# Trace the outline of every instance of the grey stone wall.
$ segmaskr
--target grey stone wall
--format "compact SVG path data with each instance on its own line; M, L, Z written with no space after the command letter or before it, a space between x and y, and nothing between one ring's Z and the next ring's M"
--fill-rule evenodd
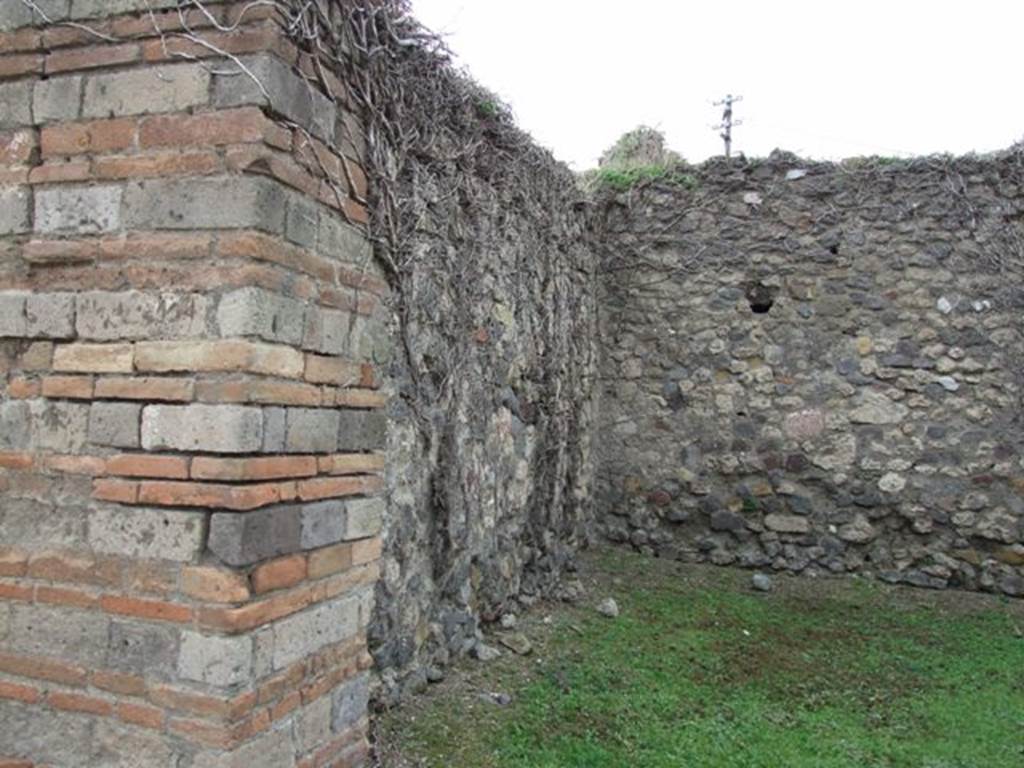
M888 581L931 587L958 586L1024 596L1024 480L1022 394L1024 348L1024 155L1019 148L991 157L810 164L780 152L765 161L718 161L609 201L604 224L599 514L604 536L647 552L689 560L795 572L871 572Z
M545 155L540 171L547 197L525 206L511 202L528 191L520 188L514 161L509 163L507 181L496 184L481 175L421 177L411 195L425 203L414 247L422 258L404 289L404 320L396 317L387 465L389 502L385 525L385 565L378 589L376 618L370 633L371 650L383 674L385 696L418 690L455 656L475 652L482 639L480 625L572 584L572 553L585 540L590 520L592 390L595 377L593 252L589 249L583 213L572 206L577 194L572 174ZM444 189L475 187L483 204L469 209ZM542 154L532 144L522 152Z

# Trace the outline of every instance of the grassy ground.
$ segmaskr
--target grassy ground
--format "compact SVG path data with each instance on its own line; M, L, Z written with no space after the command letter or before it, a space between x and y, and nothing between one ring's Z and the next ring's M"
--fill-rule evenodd
M493 663L467 662L420 699L378 719L378 750L384 768L682 768L867 768L1022 768L1024 764L1024 602L959 592L933 592L885 586L866 581L775 578L776 590L768 594L751 592L749 572L682 565L640 557L618 550L599 550L586 556L582 573L588 596L579 606L541 605L520 626L537 646L529 657L506 654ZM623 610L616 620L597 615L593 605L610 594ZM489 692L509 693L512 703L502 707L480 696Z

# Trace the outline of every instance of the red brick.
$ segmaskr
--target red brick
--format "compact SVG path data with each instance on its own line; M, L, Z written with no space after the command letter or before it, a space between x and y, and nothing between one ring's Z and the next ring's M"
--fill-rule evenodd
M45 658L32 656L22 656L0 652L0 671L14 675L51 681L65 685L79 686L84 685L87 675L86 670L80 667Z
M244 632L269 623L302 610L315 602L317 591L314 586L306 586L237 608L200 608L197 615L200 626L232 633Z
M166 341L138 342L135 351L135 365L140 371L157 372L247 372L298 379L302 370L302 356L298 351L288 346L238 340L219 340L215 341Z
M108 692L130 696L143 696L147 689L147 684L143 677L105 670L96 670L90 675L89 682L92 686Z
M291 691L270 708L270 714L271 720L276 721L286 716L300 706L302 701L300 691Z
M248 577L242 573L209 566L188 566L182 572L182 592L198 600L221 603L246 602L251 596Z
M48 74L52 73L95 68L135 62L140 58L141 50L139 44L130 43L117 45L96 45L88 47L57 51L49 54L46 59L45 68Z
M108 701L79 693L57 692L50 692L47 696L47 702L50 706L60 709L98 715L111 715L114 706Z
M98 399L116 399L182 402L191 401L195 382L191 379L167 378L125 378L103 377L96 381L94 397Z
M99 500L128 504L133 504L137 502L139 495L139 483L112 478L96 479L93 484L92 498Z
M88 608L94 607L98 601L98 596L95 594L72 589L45 586L41 585L36 588L35 598L37 602Z
M43 157L64 156L86 153L109 152L127 149L134 143L136 128L136 121L127 117L80 123L63 124L43 127L40 140L41 150Z
M224 381L198 381L196 388L196 399L201 402L222 403L252 403L309 406L319 406L323 403L320 388L299 382L256 379Z
M380 558L382 553L382 540L378 537L352 542L352 559L353 565L359 565L371 562Z
M28 556L26 552L6 547L0 547L0 576L11 577L17 577L25 575L27 571L27 566Z
M377 476L350 476L348 477L321 477L300 481L298 485L298 492L299 498L305 501L361 494L369 494L377 492L383 488L383 479Z
M0 132L0 166L24 165L30 162L37 144L34 130L18 130L10 132Z
M7 391L9 397L16 399L28 399L38 397L41 392L41 383L37 380L24 377L13 377L8 384Z
M29 184L61 183L87 180L91 178L91 164L87 161L68 161L66 162L53 162L32 168L28 177Z
M43 58L41 54L16 54L0 56L0 78L14 77L25 74L34 73L41 73L43 66Z
M178 690L165 686L153 686L148 693L151 701L161 707L197 715L207 718L215 718L230 724L245 718L252 710L256 700L255 692L249 691L228 699L217 698L187 691Z
M116 706L116 715L123 721L135 725L160 731L163 727L165 716L163 711L155 707L127 702L119 702Z
M204 175L214 173L221 169L221 161L214 152L205 152L178 153L174 152L142 155L97 157L92 165L93 175L98 179L117 179L155 177L179 175Z
M281 499L281 490L278 484L258 484L237 486L205 483L145 481L140 483L138 499L140 503L168 506L206 507L244 511L254 509L274 503Z
M382 472L385 467L385 457L380 454L335 454L318 458L319 473L335 475L373 473Z
M305 555L297 554L271 561L257 567L252 574L253 591L257 594L261 594L272 591L291 587L302 582L307 576L307 563Z
M42 698L42 693L39 689L29 686L0 680L0 699L6 699L19 701L30 704L38 702ZM0 767L4 764L2 759L0 759Z
M160 560L133 560L126 562L124 569L124 590L130 594L149 594L165 597L178 592L178 584L179 566L172 562Z
M193 115L175 115L151 117L141 123L139 135L139 144L141 148L164 147L208 146L263 141L264 127L269 122L260 109L255 107L247 107Z
M0 34L0 53L7 53L37 50L41 44L41 37L39 32L32 28L23 28L15 31Z
M29 183L30 170L27 166L15 167L5 167L0 164L0 184L5 185L20 185Z
M0 768L35 768L35 765L32 761L14 758L6 758L0 757Z
M156 11L148 12L138 16L130 15L113 18L108 23L106 33L115 38L129 38L152 37L156 30L165 33L186 29L191 30L206 28L223 19L224 9L212 6L201 10L194 8L160 12ZM248 12L244 18L250 19Z
M93 379L88 376L48 376L43 378L41 391L43 396L49 398L84 399L91 399L93 395Z
M121 562L113 558L97 558L87 553L52 551L44 551L32 555L28 561L27 574L32 578L55 582L77 582L102 586L115 586L120 584L122 579Z
M40 457L39 461L47 471L86 476L99 476L104 474L105 468L105 462L102 458L90 456L68 455L48 455Z
M229 481L262 480L315 476L318 472L316 456L279 456L233 459L197 456L192 460L191 475L194 479Z
M58 240L37 241L25 243L22 250L22 259L34 265L57 265L86 263L94 261L97 256L97 243L90 241Z
M122 596L104 595L99 602L104 612L120 615L179 623L186 623L192 620L192 610L189 606L180 604L154 600L147 600Z
M27 602L31 602L33 598L33 587L11 582L0 581L0 599Z
M341 358L307 354L304 375L305 380L312 383L327 384L342 386L358 386L363 378L363 371L361 365Z
M46 49L75 45L83 45L96 42L97 38L86 29L81 27L53 25L42 29L42 44ZM100 23L96 27L93 21L88 27L102 33L104 24Z
M205 721L173 718L168 721L166 728L168 732L179 736L188 741L209 747L227 749L233 746L234 741L228 728L222 725L212 724Z
M189 461L186 457L145 454L123 454L106 459L105 470L107 474L131 477L140 477L182 479L187 478L189 474Z
M184 37L168 36L165 41L153 40L146 43L143 54L147 61L158 61L179 59L183 57L194 58L206 58L217 55L218 50L234 54L241 54L273 50L282 52L281 58L287 61L297 55L293 46L284 39L279 27L264 27L260 28L236 29L229 32L207 32L203 34L201 43Z
M318 579L335 573L339 573L347 570L352 566L352 545L346 541L310 552L308 556L308 578L313 579Z
M57 371L92 373L130 373L133 369L133 348L131 344L95 344L75 343L66 345L60 345L55 348L53 366Z
M169 260L205 258L209 256L214 237L207 233L143 233L101 240L99 244L100 256L106 260L145 260L156 259Z

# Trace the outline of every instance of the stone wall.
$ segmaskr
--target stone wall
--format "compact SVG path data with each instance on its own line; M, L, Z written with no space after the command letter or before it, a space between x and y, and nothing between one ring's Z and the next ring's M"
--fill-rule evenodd
M0 548L0 763L6 766L360 766L365 759L370 658L365 641L380 563L385 424L378 355L388 287L373 263L365 234L365 177L351 111L324 96L344 91L291 44L270 4L208 3L211 12L148 12L175 2L50 0L38 2L51 24L18 0L0 1Z
M389 103L375 133L399 133L383 164L395 172L379 182L386 198L402 201L398 211L373 209L385 247L381 260L394 263L394 356L388 369L394 392L390 407L384 566L370 638L371 651L383 675L382 700L393 700L438 678L450 659L463 654L489 655L480 627L546 596L574 594L573 552L589 535L592 409L595 374L595 254L589 242L585 204L572 173L522 131L497 99L456 70L443 53L429 47L391 51L398 64L377 87ZM403 27L383 39L417 39L421 30Z
M603 277L600 515L606 537L663 556L794 572L871 572L886 580L937 588L949 585L1024 596L1024 411L1021 406L1024 356L1024 155L1019 148L991 157L809 164L779 152L763 161L714 161L611 201L606 211Z

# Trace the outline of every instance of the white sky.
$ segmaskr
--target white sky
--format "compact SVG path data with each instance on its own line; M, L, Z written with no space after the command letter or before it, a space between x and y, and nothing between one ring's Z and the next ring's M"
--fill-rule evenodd
M816 158L997 150L1024 137L1024 0L633 0L627 2L562 0L412 0L416 14L428 27L446 34L450 46L477 80L510 103L522 127L578 171L596 164L597 156L625 131L644 123L664 130L670 145L693 163L722 152L722 142L710 127L719 121L721 109L710 104L730 92L744 96L734 114L745 123L734 129L734 150L759 157L778 147Z

